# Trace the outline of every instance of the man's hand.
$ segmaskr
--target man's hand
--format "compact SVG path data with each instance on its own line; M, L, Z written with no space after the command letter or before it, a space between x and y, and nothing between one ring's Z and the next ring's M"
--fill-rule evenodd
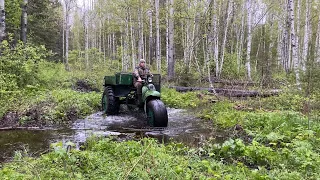
M139 82L142 82L142 80L139 76L137 81Z

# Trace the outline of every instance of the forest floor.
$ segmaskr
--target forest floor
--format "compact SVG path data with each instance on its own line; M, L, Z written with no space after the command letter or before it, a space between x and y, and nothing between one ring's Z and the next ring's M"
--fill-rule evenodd
M0 177L6 179L48 179L52 178L85 179L93 178L126 179L236 179L318 179L320 172L320 118L319 103L320 95L316 94L306 97L289 89L284 89L277 96L236 98L229 97L213 96L211 92L205 91L200 91L180 93L173 89L162 88L162 101L172 109L168 111L177 113L174 109L183 109L192 114L192 121L196 121L203 125L204 129L208 129L208 137L195 130L201 128L183 120L188 118L179 113L175 115L174 128L169 133L178 131L184 134L198 133L195 137L196 146L185 143L184 139L191 139L185 135L175 140L166 142L148 138L157 133L152 132L145 136L121 139L113 132L109 138L103 138L95 136L86 140L78 149L74 143L62 141L57 143L53 143L49 151L39 157L29 156L27 150L16 151L11 162L1 164ZM104 122L111 120L95 113L100 109L101 92L85 80L76 79L71 84L67 80L65 87L46 89L32 87L14 94L14 99L8 99L7 104L0 108L2 115L1 123L3 128L8 127L14 128L35 126L40 128L55 127L74 124L80 119L92 114L83 124L90 124L90 117L100 119L101 126L109 127ZM146 133L143 129L136 127L131 127L121 131L133 131ZM33 137L40 136L36 133Z

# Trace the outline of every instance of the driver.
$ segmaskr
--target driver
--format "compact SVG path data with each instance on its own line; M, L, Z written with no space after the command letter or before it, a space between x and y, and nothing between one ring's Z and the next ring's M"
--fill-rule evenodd
M142 79L146 79L148 75L149 76L153 76L152 75L149 69L149 68L146 67L146 61L144 59L140 59L139 64L135 69L133 74L134 78L134 87L138 88L137 89L138 103L141 104L142 94Z

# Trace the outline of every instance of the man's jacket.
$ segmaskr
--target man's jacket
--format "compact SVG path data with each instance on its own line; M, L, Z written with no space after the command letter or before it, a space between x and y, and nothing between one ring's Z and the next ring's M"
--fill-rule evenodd
M151 73L149 69L150 68L146 68L148 67L143 68L139 66L138 65L135 69L133 74L136 79L138 79L138 77L142 78L146 78L148 76L146 75L151 75Z

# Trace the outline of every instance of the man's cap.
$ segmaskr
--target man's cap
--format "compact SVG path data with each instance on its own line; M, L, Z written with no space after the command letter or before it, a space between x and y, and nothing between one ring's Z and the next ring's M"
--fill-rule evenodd
M145 62L143 63L147 62L143 59L140 59L140 63Z

